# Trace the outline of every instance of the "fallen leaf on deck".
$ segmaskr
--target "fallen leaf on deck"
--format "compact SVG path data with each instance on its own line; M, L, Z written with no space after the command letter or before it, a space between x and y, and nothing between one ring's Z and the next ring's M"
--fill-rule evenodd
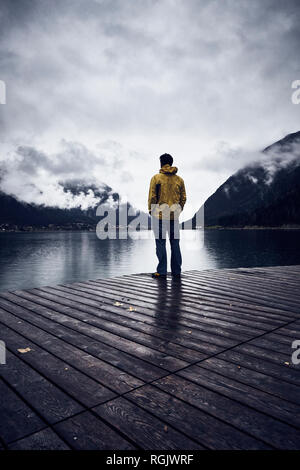
M28 347L24 349L18 349L18 353L19 352L23 354L28 352L32 350Z
M124 303L116 302L113 304L116 306L122 306L123 304Z
M290 365L290 363L288 362L284 362L285 365Z
M135 308L131 306L130 306L128 310L129 311L136 311L136 308Z

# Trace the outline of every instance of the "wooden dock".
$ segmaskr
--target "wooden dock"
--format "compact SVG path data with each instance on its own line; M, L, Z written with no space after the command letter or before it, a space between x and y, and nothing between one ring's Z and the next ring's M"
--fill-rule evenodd
M292 342L300 339L300 266L229 269L184 272L181 280L152 280L149 273L27 290L0 293L0 340L5 341L7 349L7 365L0 365L0 449L149 449L153 450L240 449L300 449L300 365L292 365Z

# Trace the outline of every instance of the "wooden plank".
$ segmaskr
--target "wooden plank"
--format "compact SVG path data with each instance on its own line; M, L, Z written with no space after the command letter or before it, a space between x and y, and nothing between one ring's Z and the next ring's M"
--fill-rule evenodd
M215 302L223 302L229 295L231 298L233 293L231 289L233 283L234 285L234 292L239 291L238 286L235 290L235 283L239 284L240 275L236 276L234 272L230 276L234 282L226 282L226 278L221 274L219 276L213 272L207 274L205 271L197 272L183 273L180 284L180 288L186 291L187 293L190 292L193 297L201 293L201 297L214 299ZM252 295L248 297L241 297L242 301L251 304L256 297L252 294L257 291L252 285L252 293L248 288L240 289L243 291L251 292ZM145 276L143 277L139 277L135 282L147 284ZM133 280L134 275L130 276L123 276L123 279L129 281L129 277ZM260 307L268 309L272 306L266 303ZM265 298L265 292L262 288L260 297ZM280 310L280 307L274 305L272 309ZM251 286L251 276L248 282L248 287ZM219 271L223 274L223 269ZM116 277L116 282L119 280ZM173 285L168 282L168 285ZM151 288L153 284L148 287ZM237 281L234 279L237 277ZM98 282L103 282L99 280ZM275 293L276 289L274 289Z
M112 278L113 285L124 282L128 285L135 289L142 285L145 290L143 295L147 295L148 291L152 292L156 291L157 295L162 294L165 287L166 286L175 291L178 285L184 296L194 298L199 296L199 291L203 282L208 285L217 281L222 284L229 285L233 284L248 291L250 286L255 288L262 294L275 291L278 293L282 293L283 298L289 298L287 294L297 297L297 292L295 292L295 286L282 287L282 282L272 282L268 279L264 279L264 282L262 286L262 279L254 280L253 275L245 280L245 276L231 272L227 274L220 269L221 273L217 272L206 274L205 271L188 273L187 272L183 273L180 282L166 281L164 285L162 283L159 285L152 280L144 276L142 277L134 275ZM89 281L87 282L109 283L111 279L100 279L102 280ZM189 281L197 281L197 280L202 281L195 285L189 285ZM217 290L214 294L218 294Z
M194 299L188 301L184 301L180 298L168 295L167 290L163 301L158 300L154 295L141 302L142 298L140 292L135 293L128 287L122 287L117 283L117 292L107 288L105 283L101 283L101 287L91 282L86 283L76 283L69 288L79 295L94 299L105 303L107 300L105 296L109 295L109 298L118 300L123 304L123 308L129 308L130 305L136 306L138 311L155 318L159 315L163 325L164 317L169 317L176 320L178 310L185 314L183 318L195 320L198 323L197 328L205 330L207 325L212 324L214 330L210 329L210 331L218 332L217 325L221 326L220 336L228 328L235 340L240 333L246 338L257 332L257 329L268 330L269 326L282 325L282 319L277 321L267 319L261 323L257 317L254 321L253 315L248 319L236 317L235 313L230 316L230 308L225 310L221 310L222 315L208 315L206 308L204 316L203 308L198 306ZM123 298L125 293L130 296L130 303L127 302L127 297ZM65 292L65 287L59 286L55 288ZM149 318L144 317L142 321L149 321ZM150 311L145 309L145 305L150 309ZM102 310L106 306L101 304ZM177 294L181 292L178 288ZM134 313L129 313L133 317ZM92 294L92 297L87 294ZM175 324L180 324L180 321Z
M5 326L1 325L1 331L5 338L6 344L8 348L16 353L19 347L26 345L29 349L35 353L29 354L27 353L22 355L22 360L51 382L57 385L68 394L85 406L91 407L106 401L114 397L115 393L110 390L88 376L74 368L67 362L61 360L38 346L36 341L37 337L34 330L32 335L36 342L31 342L28 338L17 333L12 329ZM10 314L7 313L5 317L9 318ZM24 324L22 321L21 332ZM15 321L19 324L17 317ZM13 325L13 322L8 323ZM43 341L40 342L43 346Z
M283 266L277 267L278 266L273 266L269 268L241 268L247 271L252 272L256 275L260 275L264 279L267 273L268 278L274 280L281 282L283 281L289 285L295 287L299 286L299 279L300 271L298 267L295 271L292 266Z
M191 286L195 283L195 288L199 289L204 288L215 288L216 284L220 286L220 291L224 296L230 294L230 288L234 284L236 287L237 294L241 294L245 293L249 294L248 302L252 302L255 297L253 293L257 287L257 299L264 300L266 296L265 294L272 288L272 284L268 290L268 279L264 277L264 285L266 285L266 290L262 289L262 280L259 281L250 275L248 276L242 275L234 271L230 272L227 276L222 273L215 272L209 273L202 271L200 272L191 272L185 274L184 281L189 282ZM280 286L277 291L280 292Z
M184 433L197 441L202 445L209 449L229 450L254 449L267 449L271 447L254 438L219 419L187 403L175 397L173 393L170 394L151 385L147 385L127 394L126 398L153 414L163 421ZM163 443L161 448L164 448Z
M271 341L277 343L289 344L289 347L294 340L299 338L300 333L299 331L290 329L291 330L287 330L279 329L281 330L276 330L273 332L267 334L266 337ZM286 333L289 332L290 336Z
M235 348L234 347L234 351L243 353L266 361L267 365L270 362L282 366L286 370L288 365L290 370L294 370L293 376L293 380L300 385L300 377L299 368L297 371L297 367L293 365L291 361L292 349L284 354L277 351L269 350L265 348L259 347L255 345L251 342L240 345Z
M270 326L279 326L287 322L295 319L295 315L276 309L258 305L243 303L234 298L234 300L220 297L216 300L211 299L202 293L196 296L194 291L194 295L190 294L180 300L180 308L183 315L198 314L194 319L203 322L203 313L205 313L205 318L209 317L219 319L226 323L241 325L247 325L264 329ZM157 297L158 294L154 292L151 299L151 305L149 305L149 298L147 304L135 299L130 285L126 288L126 282L123 278L124 286L122 294L119 293L119 299L124 303L127 299L125 294L130 295L130 301L135 305L139 307L139 312L146 304L155 310L159 304L161 310L166 309L172 300L172 295L168 294L168 290L164 289L166 297L162 303ZM105 297L111 297L116 298L116 294L109 294L103 290L103 284L108 281L90 281L87 283L80 283L80 285L88 285L98 287L99 293L102 297L101 300L105 301ZM143 295L147 286L141 285L137 294L138 300ZM120 290L119 281L115 288ZM184 291L180 283L180 293ZM134 281L135 291L138 282ZM114 279L111 282L114 288ZM77 282L73 287L77 287ZM151 288L147 287L148 291Z
M216 292L229 299L238 299L246 302L249 304L253 303L257 305L261 305L267 307L278 308L285 311L286 315L292 315L297 319L298 309L298 305L296 302L288 301L274 295L272 296L268 296L258 293L254 290L240 289L234 285L234 290L232 290L232 284L227 286L225 282L215 281L211 279L207 282L198 275L196 276L190 276L188 279L189 284L196 284L200 290L204 292Z
M283 300L285 299L290 300L289 294L296 298L300 299L295 290L295 285L290 285L286 283L282 287L282 280L270 277L268 273L257 277L253 271L233 271L226 273L221 270L221 272L217 271L208 274L204 272L200 273L191 273L190 277L195 277L198 279L204 280L210 283L211 282L221 281L223 285L229 286L234 284L234 286L247 292L251 291L251 287L255 287L255 291L263 295L267 293L273 294L275 290L276 296Z
M280 353L284 355L286 359L286 361L290 361L291 353L292 353L291 344L293 340L289 339L287 342L283 341L280 335L275 335L275 332L272 337L268 335L263 336L250 341L248 345L252 345L260 347L261 349L265 349L276 353ZM284 336L283 339L287 339Z
M19 358L7 350L7 362L5 366L1 366L0 372L3 379L27 402L38 415L42 416L45 421L49 423L54 423L71 416L83 410L83 407L76 401L70 397L59 388L47 380ZM35 354L34 350L25 354ZM23 343L22 347L28 346Z
M44 450L48 451L55 450L70 450L70 447L61 439L58 436L51 428L46 428L46 429L30 435L11 444L7 447L11 450Z
M225 337L224 336L224 332L229 332L232 339L236 341L237 337L247 339L254 335L257 335L257 330L261 329L261 332L267 331L270 327L270 325L263 324L256 320L257 322L245 320L239 321L238 323L227 315L218 315L214 314L214 318L209 318L211 315L202 309L199 316L197 306L187 308L183 307L180 303L176 304L176 309L169 304L162 308L160 303L153 306L152 316L156 319L156 324L162 317L162 323L165 317L171 317L174 321L179 316L178 314L179 310L184 318L189 319L186 324L189 328L190 318L196 321L195 325L197 329L205 330L210 329L209 335L207 332L207 339L216 342L219 337L211 332L216 331L218 335ZM138 311L140 311L140 307L136 304L140 301L131 298L131 304L135 306ZM194 335L200 337L201 334L203 338L204 333L195 330ZM120 299L123 305L120 310L124 309L128 306L124 302L121 297ZM276 327L278 323L272 323L271 328ZM189 313L185 315L185 311L192 312L192 315ZM94 297L99 299L101 294L100 294ZM87 295L80 293L76 292L77 295ZM107 308L102 304L101 309ZM180 329L178 324L176 321L177 329ZM281 320L280 325L284 324ZM100 293L104 293L102 289ZM162 325L160 321L158 325Z
M232 322L235 317L238 324L238 320L247 319L254 321L261 321L261 322L282 324L283 320L294 319L294 315L283 311L265 306L255 306L252 304L243 303L237 300L229 300L225 297L219 297L215 298L217 291L215 290L214 294L208 294L202 292L197 294L197 287L187 290L182 280L178 288L178 283L173 285L183 293L180 303L181 309L185 310L184 306L196 308L200 309L207 311L226 313L232 313ZM153 292L152 297L153 309L159 303L162 307L168 298L172 299L171 295L165 287L163 287L165 298L164 302L160 302L159 293L153 286L147 283L141 282L132 275L128 281L129 276L125 276L115 279L90 281L68 285L74 287L78 285L84 286L89 285L102 290L104 285L108 284L119 290L121 282L125 286L122 290L123 294L118 297L124 302L128 299L140 307L145 306L145 302L135 301L133 292L137 291L139 300L149 294L144 292ZM106 298L114 298L119 293L114 291L110 293L106 292L102 292L103 300ZM171 293L173 284L167 283L167 286L171 286ZM252 318L254 313L256 313L255 319ZM149 303L149 299L145 298L146 302Z
M254 345L274 352L278 352L284 354L288 362L290 362L290 358L293 351L292 344L294 340L300 339L300 330L297 326L295 321L287 325L283 328L280 328L273 331L255 339L249 341L249 345Z
M7 395L10 403L6 409L0 397L0 446L12 449L160 449L298 449L300 440L299 406L300 402L299 369L291 363L291 342L300 337L299 292L300 266L289 268L242 268L221 270L193 271L183 274L181 281L170 279L158 282L143 274L7 293L0 293L0 330L8 350L9 365L0 367L0 390ZM7 423L9 414L13 413L11 427L1 427L1 418ZM26 412L35 418L23 427ZM26 354L18 354L17 349L30 347Z
M294 265L297 269L295 272L292 265L285 266L272 266L254 267L244 268L246 267L232 268L223 268L219 270L213 269L208 269L200 271L214 275L216 271L221 271L225 274L230 274L235 273L239 275L245 274L246 276L252 275L256 276L259 275L265 279L271 277L278 278L283 276L287 276L292 282L293 278L298 279L300 271L299 269L299 265ZM199 270L190 270L184 272L188 274L191 273L199 273Z
M12 441L19 439L29 434L37 431L45 427L46 423L32 410L25 401L21 399L19 395L0 378L0 435L3 441L7 444ZM7 366L1 365L1 370Z
M284 271L276 271L276 267L254 268L246 268L226 269L222 270L223 275L228 277L232 275L232 274L237 275L240 279L245 275L248 279L250 275L254 281L259 280L265 280L272 285L280 284L282 280L282 276L286 276L286 277L294 287L293 277L289 269L289 265L288 267L284 267Z
M118 433L89 411L87 411L55 425L54 429L73 449L82 450L134 450L136 447L125 438Z
M210 342L214 345L219 345L223 347L229 347L235 345L236 341L212 334L205 333L200 331L196 331L192 332L187 329L180 328L177 322L172 322L175 327L171 331L169 327L165 329L161 327L161 323L157 317L158 315L161 316L160 311L153 312L156 314L155 320L150 326L143 321L132 319L131 316L130 306L122 305L118 308L118 313L112 312L111 306L107 307L102 304L100 309L98 307L97 316L105 320L101 323L106 325L106 319L111 323L137 330L159 338L166 339L180 345L202 351L204 346L206 352L211 347L208 343ZM85 305L89 305L89 300L94 300L98 302L98 297L95 292L84 289L79 290L75 289L63 288L63 295L60 291L55 300L60 301L61 297L67 293L70 300ZM180 306L176 304L171 310L169 314L174 320L178 315ZM204 345L200 350L199 341ZM55 294L57 294L57 289L55 289ZM54 293L54 289L50 291Z
M124 398L118 398L94 408L94 411L102 418L131 439L142 449L147 450L158 450L162 449L169 450L182 450L203 449L203 446L190 439L183 434L164 422L148 413Z
M27 309L32 306L28 305L26 309L7 301L3 302L0 298L0 317L1 315L1 306L5 307L7 312L13 311L18 320L14 328L22 333L22 324L18 319L23 319L45 331L78 348L95 356L114 366L120 368L120 373L125 371L136 377L146 381L151 381L166 374L165 370L126 353L95 340L93 336L93 329L84 323L64 315L49 311L43 307L38 306L32 308L33 311ZM84 334L77 331L76 327L81 330L80 325ZM18 297L14 296L17 302ZM37 314L33 312L37 309ZM9 297L13 298L12 293Z
M53 353L57 358L63 357L67 363L81 371L85 374L98 382L99 381L102 385L103 398L112 398L113 392L124 393L129 390L143 384L144 383L140 380L89 354L85 351L79 349L30 324L23 321L22 324L18 325L16 317L14 318L8 312L4 312L5 318L3 318L3 312L0 308L0 320L12 326L18 330L20 329L27 338L34 342L47 351Z
M43 290L43 292L39 291L39 298L26 292L22 292L22 297L27 298L58 311L66 312L65 307L72 309L72 316L75 318L84 318L90 325L97 326L103 330L111 334L116 334L134 342L154 349L166 355L169 355L184 361L191 362L203 359L205 355L199 351L171 342L168 338L167 334L165 338L158 337L116 324L111 321L106 321L98 317L99 313L99 305L98 308L95 301L93 306L87 305L81 302L68 299L68 293L65 298ZM222 349L211 345L207 345L207 348L211 347L214 353Z
M291 324L287 325L284 326L276 331L277 334L279 335L283 335L287 337L292 337L295 339L299 338L300 330L300 323L296 322L292 322Z
M86 323L86 317L84 312L74 312L74 309L67 307L56 307L57 311L53 310L48 307L44 308L44 304L48 305L48 301L41 300L37 299L40 303L31 302L30 306L26 299L21 298L18 301L19 305L14 307L14 314L15 312L15 308L19 308L18 316L21 316L24 312L20 313L20 305L25 305L27 310L31 310L38 314L48 316L52 319L55 314L56 321L61 316L63 324L68 324L66 318L68 318L71 323L76 329L82 333L84 333L100 342L118 350L133 356L139 357L147 362L170 371L173 371L181 368L188 364L187 362L180 360L176 358L135 342L101 329ZM78 319L83 320L78 323ZM11 310L11 306L9 306L8 308ZM7 296L11 294L6 294ZM74 319L76 323L74 324Z
M277 420L264 414L217 393L195 384L180 377L175 375L170 375L155 382L156 385L163 390L216 417L262 441L278 449L299 449L300 431Z
M230 273L227 279L221 269L221 273L217 271L208 275L207 273L203 272L192 273L188 275L189 280L191 278L196 282L201 282L201 285L210 285L214 287L216 284L221 282L224 289L229 288L234 284L235 291L242 294L247 293L251 299L252 297L261 299L262 300L266 298L270 293L275 295L277 301L290 302L293 306L294 302L291 299L298 297L296 290L291 288L289 293L292 298L288 297L286 290L279 284L269 282L268 276L264 276L263 281L263 287L262 284L262 279L258 280L252 275L247 275L239 273ZM255 290L255 296L253 296L254 288Z
M268 362L262 359L261 360L257 357L241 353L235 350L231 350L220 354L218 358L226 360L226 361L235 363L238 366L247 368L264 374L273 377L278 378L287 382L291 385L294 384L299 386L299 378L293 369L289 366L280 365L270 362ZM299 399L299 389L294 389L298 391L294 397L300 404Z
M227 378L252 387L266 393L270 396L272 395L294 404L299 407L300 403L299 398L299 387L288 382L279 377L277 378L252 369L243 365L239 365L217 357L210 358L200 363L199 367L204 368L224 376ZM283 408L285 405L283 402Z
M300 428L300 406L270 395L270 394L244 384L235 379L238 374L235 375L234 379L229 378L223 375L227 371L220 368L218 373L212 371L207 367L203 368L202 363L198 366L191 366L183 370L178 372L178 375L195 383L233 399L239 402L271 416Z
M235 340L242 337L246 339L251 337L254 331L249 328L237 326L221 320L207 320L195 315L188 314L181 318L177 313L182 311L182 307L181 302L173 298L171 303L166 304L159 302L154 303L150 301L147 303L148 307L141 307L136 303L136 299L141 297L138 295L133 295L130 291L131 298L131 302L126 302L123 297L117 294L121 304L118 310L118 317L126 315L126 318L137 319L144 323L148 323L155 326L160 329L164 328L168 330L175 327L179 335L186 335L190 333L189 331L191 324L194 326L193 333L193 337L208 341L219 342L223 341L227 338ZM101 289L92 285L81 283L79 287L78 283L72 287L74 294L83 297L92 298L101 302L101 311L112 311L111 306L103 296L107 293L107 289L101 285ZM136 306L136 310L130 310L130 306ZM64 288L58 288L63 292ZM120 287L117 291L120 292Z
M0 309L2 305L7 311L11 311L20 318L24 319L68 343L78 347L121 369L121 370L129 373L143 380L150 381L160 376L165 375L165 370L150 363L128 354L114 347L109 346L102 342L96 341L92 331L97 330L83 322L66 315L53 311L41 306L28 301L22 302L26 309L18 305L19 297L12 294L8 294L9 301L4 301L0 298Z

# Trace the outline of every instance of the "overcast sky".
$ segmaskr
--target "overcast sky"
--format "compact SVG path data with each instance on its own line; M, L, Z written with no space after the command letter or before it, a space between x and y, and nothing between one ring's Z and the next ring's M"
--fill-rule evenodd
M186 181L188 200L186 215L191 215L224 180L247 162L260 157L258 151L289 133L300 130L300 105L293 105L291 83L300 77L300 2L296 0L145 0L0 0L0 79L7 83L7 105L0 105L1 144L0 159L6 162L5 190L29 201L47 202L64 197L57 193L57 181L77 177L102 181L125 196L138 207L145 208L150 177L159 169L159 154L167 152L174 156L174 163Z

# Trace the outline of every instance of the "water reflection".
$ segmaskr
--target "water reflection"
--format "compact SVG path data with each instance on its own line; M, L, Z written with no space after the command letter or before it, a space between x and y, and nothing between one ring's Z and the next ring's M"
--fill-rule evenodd
M155 247L152 238L134 240L130 238L125 240L99 240L94 232L45 232L43 233L0 233L0 290L11 290L100 278L140 272L154 272L156 267ZM208 230L204 232L181 232L181 244L184 270L258 266L300 264L299 231L293 230L282 231L278 230ZM175 303L181 300L175 286L171 296L175 299L171 306L176 315ZM172 285L168 288L173 289Z
M270 266L281 265L300 264L300 249L299 238L300 232L297 230L261 230L208 230L204 232L204 245L207 256L211 258L218 268L250 267L257 266Z

